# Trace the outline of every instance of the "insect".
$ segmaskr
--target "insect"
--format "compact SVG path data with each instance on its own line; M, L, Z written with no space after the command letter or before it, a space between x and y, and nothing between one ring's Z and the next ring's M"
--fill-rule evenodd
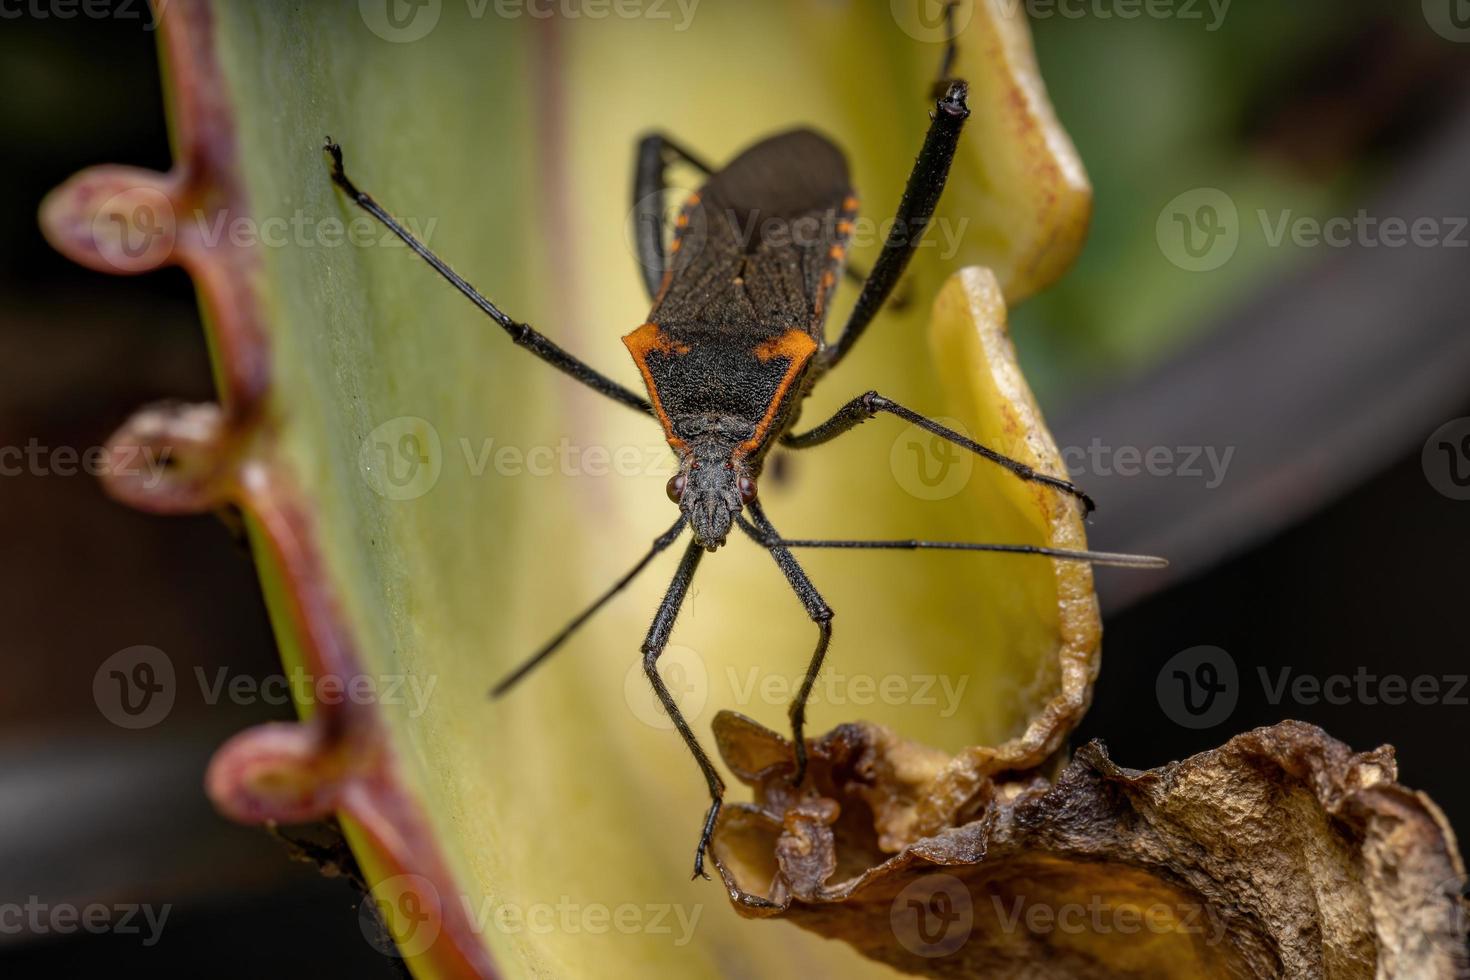
M493 689L498 697L528 674L688 529L692 537L641 647L646 677L704 775L710 798L694 860L694 877L705 877L704 858L720 811L725 785L657 671L658 661L703 555L721 547L735 527L769 552L817 628L817 640L802 683L789 711L795 754L792 782L799 786L806 773L805 709L831 641L833 613L791 552L798 547L924 549L1006 552L1133 567L1158 567L1162 559L1026 545L923 541L804 541L782 539L762 509L756 487L768 454L777 444L796 451L826 443L880 413L891 414L1004 468L1019 477L1073 496L1088 514L1093 502L1077 487L1003 455L871 390L852 399L825 422L797 432L799 408L817 381L842 362L892 293L934 214L969 110L965 81L947 78L954 56L953 39L945 50L931 120L892 228L869 275L857 275L845 261L858 204L843 154L830 140L806 128L758 141L718 171L662 133L645 136L637 146L634 191L637 247L652 308L645 322L622 338L648 390L646 398L592 368L530 326L509 317L423 245L345 174L342 149L327 139L332 179L353 202L375 217L501 327L517 345L602 395L659 421L679 464L666 489L680 516L638 562L552 639ZM689 165L708 177L684 204L666 250L661 216L668 166ZM825 341L824 326L837 277L846 274L863 282L859 296L834 342Z

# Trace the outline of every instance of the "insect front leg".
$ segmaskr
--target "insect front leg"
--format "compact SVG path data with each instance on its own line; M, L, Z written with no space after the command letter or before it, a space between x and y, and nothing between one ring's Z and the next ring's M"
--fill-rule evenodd
M497 307L423 244L369 194L358 189L345 172L342 148L328 137L323 148L330 158L332 180L355 204L374 217L506 332L515 344L528 350L547 363L601 394L645 414L653 415L651 405L646 399L609 378L561 348L529 325L512 319Z
M823 372L835 366L855 344L887 300L892 309L907 304L901 299L890 299L928 224L946 183L961 128L969 114L966 82L951 75L957 55L957 37L953 18L961 0L949 0L944 9L947 39L931 94L937 103L925 141L913 168L894 223L872 274L861 278L863 289L837 341L823 354Z
M537 651L508 674L492 688L491 695L497 698L502 696L561 647L573 634L605 605L631 583L652 560L675 541L685 527L685 519L681 516L677 522L667 531L654 541L651 547L637 563Z
M936 79L931 89L931 98L939 99L957 79L953 77L952 72L957 55L958 42L954 22L955 11L961 4L961 0L949 0L943 10L947 38Z
M795 449L808 448L828 442L849 431L879 412L890 413L1001 466L1021 479L1050 486L1076 498L1084 505L1084 516L1095 510L1095 504L1089 496L1071 482L1040 473L1028 465L982 445L873 391L869 391L845 404L827 421L803 433L787 433L781 437L780 444Z
M946 183L961 131L970 111L967 104L967 84L955 80L936 103L928 132L910 175L898 211L879 256L838 339L823 352L822 361L824 371L836 366L858 341L891 294L922 240Z
M644 671L659 700L692 754L706 780L711 800L703 825L695 857L693 877L709 877L704 870L704 857L714 830L726 786L680 711L657 668L657 662L665 648L673 625L705 549L696 542L691 542L687 548L664 599L658 610L642 647Z
M771 554L818 629L818 640L799 690L788 709L796 760L796 768L791 781L793 785L800 785L805 776L808 760L804 732L806 708L829 647L832 633L831 623L833 612L787 548L779 544L780 536L766 518L758 502L752 502L749 507L754 527L741 520L741 527Z

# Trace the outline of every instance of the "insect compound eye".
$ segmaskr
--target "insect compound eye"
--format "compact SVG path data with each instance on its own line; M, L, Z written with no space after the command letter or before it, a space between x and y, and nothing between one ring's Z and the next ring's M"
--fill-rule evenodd
M747 477L741 476L737 482L737 488L743 503L747 505L751 503L756 499L757 493L757 485L755 481Z
M670 500L675 503L679 503L684 493L687 481L686 476L681 473L670 478L666 485L666 492Z

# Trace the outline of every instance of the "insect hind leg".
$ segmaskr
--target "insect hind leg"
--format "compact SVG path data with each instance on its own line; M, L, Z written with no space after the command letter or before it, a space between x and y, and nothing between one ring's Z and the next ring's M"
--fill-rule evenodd
M667 264L667 251L664 241L664 211L668 187L667 168L681 162L709 177L715 172L713 167L665 133L653 132L642 137L637 144L633 190L633 210L635 250L648 299L654 300L660 291ZM851 281L861 285L868 277L864 272L847 264L843 274ZM889 307L897 309L907 305L908 297L902 292L890 300Z
M633 211L636 253L648 298L652 300L659 291L666 266L666 251L664 241L664 210L668 167L682 161L705 175L713 174L713 168L664 133L654 131L640 139L636 150Z

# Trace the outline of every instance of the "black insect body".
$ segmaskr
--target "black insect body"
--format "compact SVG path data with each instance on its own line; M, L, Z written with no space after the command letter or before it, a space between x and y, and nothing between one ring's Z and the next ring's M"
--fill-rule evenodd
M697 541L711 551L723 543L737 514L755 498L755 483L767 452L793 419L812 378L827 302L842 267L856 209L843 156L828 140L806 129L769 138L744 152L689 199L675 223L671 260L658 288L648 322L623 339L646 381L654 410L681 465L669 484L669 495L679 503Z
M771 554L819 631L816 646L790 712L795 752L793 784L805 778L804 712L830 643L832 612L790 551L795 547L934 549L1005 552L1137 567L1158 566L1160 559L1014 544L916 541L793 541L780 537L757 500L757 481L768 453L777 443L795 451L827 442L880 412L898 416L1028 479L1075 496L1087 513L1092 501L1075 486L998 453L872 391L855 397L828 420L803 432L792 431L805 395L851 350L890 295L934 213L967 115L965 82L946 80L890 233L870 275L858 276L846 264L846 248L858 207L844 156L830 140L808 129L790 131L758 142L717 172L662 134L646 136L638 146L634 192L639 256L652 305L647 321L622 338L648 388L646 400L567 353L533 328L508 317L405 230L389 213L345 175L341 148L328 140L333 179L356 204L371 213L504 329L516 344L605 396L658 419L680 465L666 487L680 517L624 576L493 690L501 695L541 662L688 528L693 535L642 645L644 672L706 778L711 798L696 853L693 873L704 876L703 859L721 807L724 784L663 682L656 666L702 556L722 545L736 525ZM666 251L661 217L667 167L680 162L708 174L707 182L684 203ZM863 280L859 298L835 341L827 344L823 330L836 280L844 274Z

